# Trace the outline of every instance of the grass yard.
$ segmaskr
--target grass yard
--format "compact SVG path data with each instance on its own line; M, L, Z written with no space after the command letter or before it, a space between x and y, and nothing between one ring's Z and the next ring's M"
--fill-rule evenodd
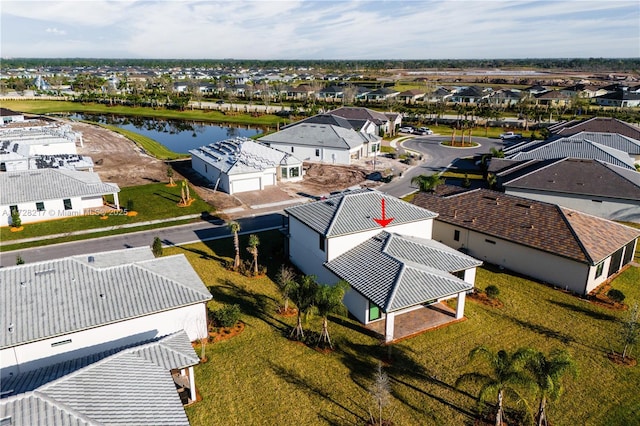
M9 226L0 228L0 238L6 247L6 241L77 231L88 229L98 228L176 217L193 214L201 214L211 212L214 208L198 197L193 188L190 192L191 197L197 199L188 207L178 207L177 204L180 200L180 186L168 187L163 182L122 188L119 194L120 207L126 208L128 200L133 200L133 209L139 213L135 216L128 216L120 214L109 215L108 220L101 220L99 215L89 215L28 224L24 224L24 230L20 232L11 232ZM48 244L52 242L44 240L37 243ZM113 202L112 196L107 196L107 201Z
M233 257L233 240L226 239L167 249L165 254L184 253L213 294L212 308L220 307L222 303L239 303L247 327L238 337L206 346L208 361L196 367L196 380L203 400L186 409L192 425L224 424L229 425L299 424L304 425L364 425L373 403L368 391L378 362L390 353L393 361L384 368L391 380L393 399L387 411L396 425L436 424L441 425L473 425L476 409L474 388L455 389L452 385L460 374L474 370L467 364L467 354L475 345L484 344L495 350L527 346L547 352L555 348L566 348L577 362L580 370L578 380L566 382L566 392L558 402L549 407L550 420L555 425L615 425L640 424L640 367L627 368L610 363L605 354L616 342L616 332L626 311L611 311L549 287L496 270L482 269L478 270L477 285L481 289L492 283L499 287L503 308L493 308L468 300L465 321L403 341L388 348L381 346L377 340L361 332L357 322L342 316L332 316L329 327L336 349L333 353L323 354L286 338L296 318L284 318L275 313L280 301L272 279L281 261L283 236L279 232L260 233L260 263L268 266L268 277L251 279L223 269L222 262ZM640 299L640 268L629 268L612 285L626 293L628 302ZM320 331L320 317L306 323L306 330ZM242 257L249 259L245 248L248 236L241 236Z
M274 115L267 115L255 116L244 113L226 113L210 110L183 110L157 109L145 107L131 107L118 105L110 106L105 104L42 100L3 100L3 107L16 111L38 114L73 112L80 112L104 114L129 115L146 117L172 119L190 120L208 122L249 124L275 127L279 123L287 123L290 121Z
M117 133L121 134L129 139L148 153L156 158L163 160L173 160L183 158L189 158L190 154L182 154L171 151L163 145L153 139L147 137L138 133L124 129L115 126L92 122L89 123L103 127Z

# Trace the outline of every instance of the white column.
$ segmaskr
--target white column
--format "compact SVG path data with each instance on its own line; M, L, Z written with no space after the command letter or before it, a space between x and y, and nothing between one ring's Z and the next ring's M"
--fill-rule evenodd
M118 193L113 193L115 206L116 206L116 210L120 210L119 199Z
M385 322L385 342L389 342L393 340L394 338L394 325L395 313L391 312L392 313L386 313Z
M466 292L462 292L458 294L457 300L456 315L456 319L462 319L464 316L464 310L465 304Z
M191 401L195 402L197 397L196 396L195 382L195 378L193 366L189 366L189 372L190 392L190 397Z

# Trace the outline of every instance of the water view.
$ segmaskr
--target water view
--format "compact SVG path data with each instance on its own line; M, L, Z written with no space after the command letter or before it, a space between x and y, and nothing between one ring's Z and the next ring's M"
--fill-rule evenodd
M263 129L250 127L246 125L229 124L225 125L190 121L174 120L162 120L150 118L97 114L73 114L69 118L87 120L112 125L144 135L155 140L174 152L187 154L189 150L218 141L239 136L250 137L263 133Z

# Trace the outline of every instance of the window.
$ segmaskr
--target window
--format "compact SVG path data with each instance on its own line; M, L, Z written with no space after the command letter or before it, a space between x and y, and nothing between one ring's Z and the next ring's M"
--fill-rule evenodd
M294 147L291 147L291 153L294 153Z
M44 211L45 209L44 202L36 202L36 207L37 211Z
M381 318L381 314L380 309L377 305L370 301L369 302L369 321L371 321L376 320Z
M71 199L64 199L63 201L65 211L66 210L72 210L72 204Z
M287 168L285 167L284 166L281 170L281 174L283 179L286 179L287 177Z
M298 167L294 167L289 169L289 176L293 178L294 177L298 177L299 175L299 169Z
M13 213L18 211L18 206L16 205L11 205L10 208L10 214L15 214Z
M319 249L324 252L325 250L325 239L323 235L319 235Z
M454 239L455 241L459 241L460 239L460 231L458 230L454 230Z
M315 156L318 157L320 156L320 149L315 149Z
M595 276L595 278L599 278L602 275L604 266L604 262L600 262L596 267Z
M496 242L495 241L487 239L485 239L485 243L486 242L490 244L494 244L495 246Z

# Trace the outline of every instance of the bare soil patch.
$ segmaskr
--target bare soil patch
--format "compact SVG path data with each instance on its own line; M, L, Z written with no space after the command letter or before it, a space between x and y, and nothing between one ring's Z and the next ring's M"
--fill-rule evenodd
M621 353L613 352L607 355L610 361L614 362L615 364L628 367L632 367L637 365L637 361L636 359L629 356L626 356L624 360Z
M490 298L484 293L475 292L468 295L468 298L488 306L496 308L501 308L505 305L499 299L495 298Z

